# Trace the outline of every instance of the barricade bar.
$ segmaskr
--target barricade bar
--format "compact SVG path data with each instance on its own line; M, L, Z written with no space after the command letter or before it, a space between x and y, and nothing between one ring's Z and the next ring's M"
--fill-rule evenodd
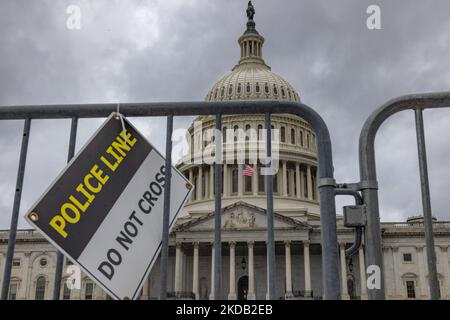
M266 114L266 126L270 129L270 115L279 113L296 115L301 117L311 125L316 135L318 158L318 179L334 179L331 144L328 128L318 113L308 106L301 103L271 100L259 101L250 100L248 101L205 102L173 102L151 103L128 103L120 104L120 113L128 117L213 115L234 114ZM335 186L331 185L319 186L321 222L323 292L325 299L340 299L339 254L337 238L334 192ZM116 110L117 104L109 104L40 105L12 106L0 107L0 120L15 119L38 119L85 118L106 117ZM268 218L269 290L269 298L273 298L275 294L275 275L274 252L270 243L273 239L273 198L268 195ZM220 219L220 193L221 165L216 163L216 176L215 180L216 190L216 197L215 242L220 239L220 227L216 227ZM215 263L215 298L219 296L218 291L221 283L219 273L221 264ZM215 262L221 262L220 248L216 247ZM11 225L11 233L15 238L16 226ZM17 217L18 211L14 209L12 223ZM267 140L267 150L270 151L271 140ZM268 175L267 182L271 185L272 176ZM9 277L8 281L4 281L3 286L9 286ZM20 204L20 197L16 194L16 199ZM10 269L12 260L8 264ZM18 177L18 183L22 181Z

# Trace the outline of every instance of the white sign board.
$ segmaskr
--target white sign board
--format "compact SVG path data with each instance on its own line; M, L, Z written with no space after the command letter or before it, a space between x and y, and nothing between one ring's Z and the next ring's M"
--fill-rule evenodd
M138 299L142 286L158 256L161 247L162 231L165 167L165 158L124 118L125 132L120 120L111 115L26 215L28 222L39 231L64 254L76 263L114 299ZM179 213L194 187L176 168L172 167L170 210L170 229Z

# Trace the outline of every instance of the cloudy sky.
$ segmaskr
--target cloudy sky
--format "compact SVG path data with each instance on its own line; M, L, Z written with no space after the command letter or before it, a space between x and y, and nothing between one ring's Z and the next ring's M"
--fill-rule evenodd
M1 0L0 8L0 106L32 104L202 100L214 82L229 71L239 58L237 39L245 29L247 1L167 0L162 1L74 0ZM360 130L365 120L373 110L391 98L408 93L450 90L450 25L448 0L419 1L311 0L255 0L257 30L267 39L263 51L266 62L297 89L303 102L315 108L325 120L331 130L336 178L339 182L355 182L359 180L357 149ZM383 221L399 221L421 212L418 166L413 111L392 116L381 128L376 144L381 213ZM70 124L68 120L33 121L21 211L22 216L65 165ZM449 110L425 111L433 214L440 219L450 220L450 210L447 206L450 183ZM0 228L9 228L23 121L2 121L0 125ZM160 150L164 152L164 120L134 118L133 122ZM381 30L369 30L366 26L366 8L373 3L381 7ZM80 120L77 149L81 147L103 120ZM68 5L78 5L81 11L81 30L71 30L66 27ZM176 118L176 128L186 128L193 118ZM29 227L22 218L19 227Z

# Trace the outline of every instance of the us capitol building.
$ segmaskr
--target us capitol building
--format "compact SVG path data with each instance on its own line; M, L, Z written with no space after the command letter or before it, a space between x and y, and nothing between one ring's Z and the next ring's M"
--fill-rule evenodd
M276 245L276 297L282 299L322 299L321 255L319 206L316 180L317 156L314 133L310 125L300 117L289 115L272 115L273 128L279 131L279 171L274 177L274 229ZM252 175L244 175L242 165L228 160L223 164L222 199L222 299L265 299L267 290L266 242L266 189L264 176L259 173L260 163L246 158L246 164L255 171ZM170 297L185 299L210 299L214 290L211 276L214 269L214 165L189 161L205 148L204 139L215 126L215 116L197 117L187 133L191 152L178 162L177 167L196 186L193 193L171 232L169 254L168 289ZM386 294L387 299L429 299L429 291L423 221L420 217L411 217L406 222L382 223L383 250ZM273 72L263 59L264 37L257 32L251 13L244 34L238 38L240 59L231 72L214 84L206 96L207 101L276 99L300 102L300 95L287 81ZM9 299L51 299L53 288L56 258L56 249L34 230L18 230L9 295ZM338 237L340 248L342 294L344 299L366 299L365 278L364 245L351 259L346 259L344 252L354 242L354 231L343 226L342 216L337 216ZM442 299L450 299L450 269L449 264L450 222L434 221L438 276ZM260 131L264 126L264 115L251 114L222 116L223 133L254 129L261 139ZM107 295L84 274L79 289L70 289L66 283L66 273L61 290L61 299L108 299ZM157 260L142 291L141 299L157 299L159 292L159 272L160 264ZM251 149L247 139L235 141L235 135L224 135L222 151ZM9 230L0 231L0 267L3 271ZM194 128L201 123L200 132ZM71 263L66 259L64 269Z

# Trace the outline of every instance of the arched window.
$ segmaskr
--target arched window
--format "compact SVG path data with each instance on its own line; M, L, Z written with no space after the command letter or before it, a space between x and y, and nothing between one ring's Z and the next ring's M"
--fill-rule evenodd
M70 300L71 296L71 291L68 286L66 281L64 281L63 289L63 293L62 298L64 300Z
M201 197L204 198L206 197L206 177L204 173L201 178L202 180L201 179L202 187L202 193Z
M260 87L258 82L257 81L255 89L256 93L260 93Z
M285 129L285 128L283 125L280 129L281 133L280 131L281 138L281 142L283 143L286 142Z
M286 95L285 92L285 91L283 87L281 87L281 91L283 99Z
M221 93L221 97L225 96L224 95L225 87L222 87Z
M278 174L279 172L273 175L273 193L278 193Z
M35 296L35 300L44 300L45 296L46 282L46 280L44 276L41 276L37 278L36 283Z
M259 140L263 140L264 139L263 135L263 131L261 130L263 130L263 126L261 124L259 125L258 126L258 138Z
M246 132L245 131L246 137L246 141L249 141L250 137L251 129L250 131L251 127L250 124L247 124L245 128Z
M92 300L93 298L94 284L91 282L86 282L85 285L85 292L84 296L85 300Z
M222 137L224 144L227 140L226 131L227 131L227 127L223 127L222 132L222 136L224 137Z
M238 130L239 128L236 124L233 129L234 129L233 132L234 130L233 134L234 132L234 141L237 142L238 140Z
M292 128L291 131L291 144L295 144L295 129Z
M215 99L217 99L218 91L218 89L216 88L214 96Z
M249 193L253 192L252 191L252 176L244 176L244 192Z
M198 182L197 175L195 175L194 178L193 184L195 188L197 185L197 180ZM197 200L197 192L193 192L192 195L193 193L193 200Z
M232 193L237 193L238 191L238 169L236 168L235 167L232 171Z
M288 89L288 94L290 100L292 98L291 93L291 92L288 88L287 91Z
M237 89L237 93L240 94L242 89L241 84L242 83L239 83Z
M247 93L250 93L251 89L250 83L247 83L246 89Z
M301 131L299 132L300 136L299 138L300 142L300 144L303 148L304 143L303 140L303 131Z
M416 298L416 285L414 279L409 279L405 281L406 288L407 298L412 299Z
M307 147L309 150L310 146L310 135L308 134L306 134L306 141Z
M287 180L282 183L286 183L286 187L287 193L289 196L291 192L290 183L290 174L289 170L287 170L286 179Z
M19 290L19 281L16 279L11 279L9 288L8 293L8 300L16 300L17 298L17 294Z
M265 182L266 176L261 174L261 170L258 170L258 192L263 193L265 192Z
M273 87L273 91L275 95L278 95L278 90L276 84L274 84Z
M229 87L228 94L231 95L232 93L233 87L231 83Z
M270 93L269 92L269 87L267 83L265 83L265 85L264 89L266 94Z
M294 190L293 191L293 195L297 195L298 194L297 187L297 182L296 184L297 178L297 174L295 170L293 173L293 182L294 180L293 186Z

